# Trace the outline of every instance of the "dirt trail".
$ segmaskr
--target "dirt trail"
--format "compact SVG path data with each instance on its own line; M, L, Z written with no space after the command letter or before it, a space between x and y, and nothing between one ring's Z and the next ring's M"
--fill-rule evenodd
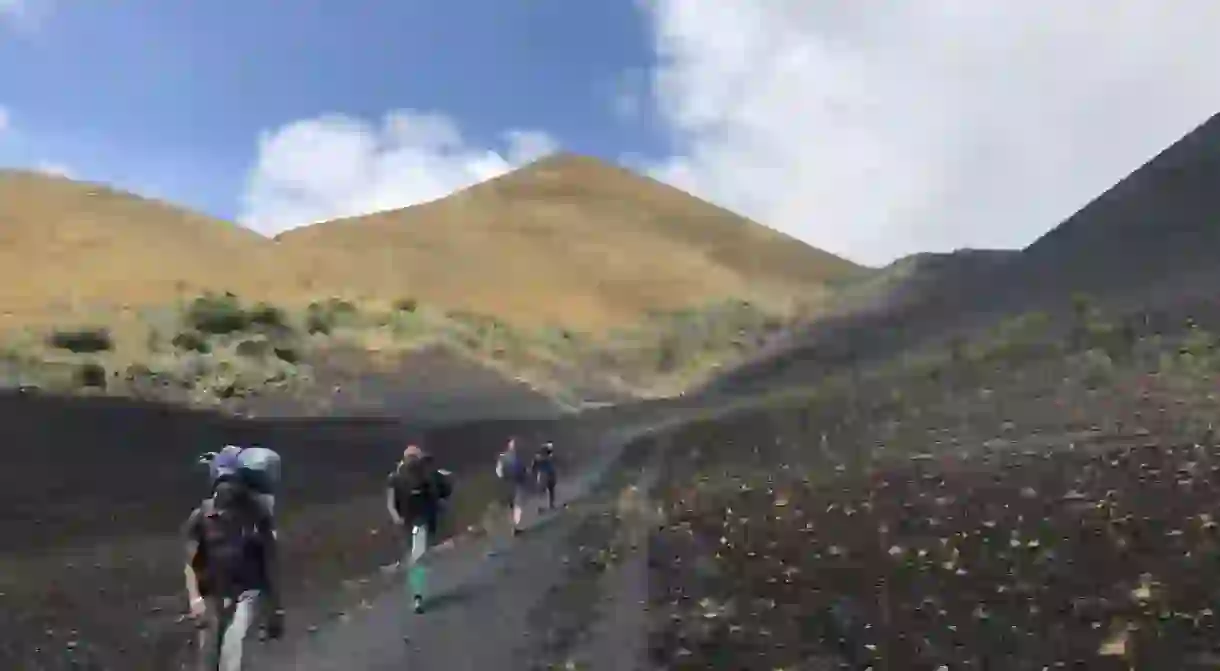
M614 430L600 438L595 459L580 472L561 481L559 496L565 508L551 514L535 514L527 518L526 531L516 539L499 536L467 541L430 558L432 600L426 615L414 615L400 576L395 587L334 622L282 644L257 647L256 668L318 671L359 669L368 670L415 668L486 669L547 668L547 659L559 653L548 636L544 614L590 627L597 614L581 609L598 602L611 603L615 619L612 635L599 637L614 642L617 655L633 651L639 660L644 654L644 630L639 595L635 605L598 598L578 604L566 603L562 597L593 568L595 575L611 576L604 587L643 577L643 555L636 553L634 570L629 573L598 562L605 545L597 521L613 517L622 505L620 491L647 488L656 470L624 450L634 437L655 427ZM645 583L630 585L637 592L645 589ZM632 668L617 662L611 668Z

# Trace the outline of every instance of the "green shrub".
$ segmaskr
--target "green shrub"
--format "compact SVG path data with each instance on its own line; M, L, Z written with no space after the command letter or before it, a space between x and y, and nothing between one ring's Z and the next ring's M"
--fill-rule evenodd
M412 298L403 298L394 302L393 306L396 311L411 313L414 313L419 307L417 299Z
M292 364L298 363L301 359L299 351L295 347L284 345L273 347L273 351L276 357L282 361Z
M220 335L243 331L251 325L250 316L243 310L237 297L229 292L223 295L206 294L195 299L189 304L183 317L187 326L204 334Z
M255 338L243 340L236 345L235 349L235 353L239 356L246 358L260 359L266 357L272 350L270 343L263 339Z
M308 333L328 335L343 321L350 319L359 313L356 307L352 302L337 298L331 298L324 301L313 301L306 309L305 326Z
M108 371L104 366L96 362L85 362L76 367L74 376L77 386L83 388L106 389L108 380Z
M330 314L319 304L315 303L311 303L309 307L305 312L305 332L311 334L320 333L324 336L329 336L334 329L334 316Z
M286 330L290 328L287 318L283 310L273 305L264 302L260 302L247 312L247 317L250 324L256 327L260 327L268 329Z
M75 353L95 353L114 350L114 343L109 329L103 328L83 328L68 330L54 330L47 337L46 342L50 347L66 350Z
M187 330L177 333L172 340L172 344L176 349L184 351L191 351L206 354L210 353L212 350L211 344L204 333L194 330Z

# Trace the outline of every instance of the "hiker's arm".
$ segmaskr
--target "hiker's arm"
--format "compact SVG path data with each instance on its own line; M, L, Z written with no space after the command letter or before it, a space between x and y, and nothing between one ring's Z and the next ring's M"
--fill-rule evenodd
M265 564L265 595L272 609L277 610L281 609L280 573L278 541L273 518L269 515L262 518L259 525Z
M199 515L198 511L194 511L189 518L184 528L185 550L184 579L189 603L193 604L201 599L198 576L194 568L194 564L200 545L197 530Z
M401 525L403 521L398 512L396 489L392 481L387 484L386 493L386 507L392 521L397 525Z

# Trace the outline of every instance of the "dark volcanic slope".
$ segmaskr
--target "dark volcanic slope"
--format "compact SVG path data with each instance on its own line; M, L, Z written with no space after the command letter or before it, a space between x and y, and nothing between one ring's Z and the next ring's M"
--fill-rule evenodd
M1024 250L1007 279L1009 290L1002 293L1004 299L1025 302L1051 299L1065 292L1079 291L1102 296L1124 296L1145 291L1149 286L1183 292L1200 285L1195 280L1220 279L1220 172L1220 115L1217 114Z
M907 346L987 324L1004 315L1035 309L1057 314L1068 311L1074 294L1083 293L1120 308L1175 305L1203 301L1220 282L1220 143L1220 117L1214 116L1021 252L991 257L982 263L953 263L948 270L927 275L916 272L888 289L888 296L866 294L865 309L830 318L791 340L789 347L731 371L711 386L718 390L738 390L778 381L790 382L812 374L811 362L820 366L881 357Z
M344 414L389 414L413 424L447 424L477 420L521 418L541 419L558 417L563 411L553 400L524 382L442 346L432 346L410 354L395 364L392 370L369 371L364 353L332 353L318 376L321 386L331 392L328 402L332 411Z
M886 313L924 305L941 299L955 292L955 288L968 285L975 278L994 271L1017 258L1021 252L1014 250L988 250L963 249L948 253L918 253L901 258L855 284L847 286L836 296L837 312L842 315L858 315L868 313Z

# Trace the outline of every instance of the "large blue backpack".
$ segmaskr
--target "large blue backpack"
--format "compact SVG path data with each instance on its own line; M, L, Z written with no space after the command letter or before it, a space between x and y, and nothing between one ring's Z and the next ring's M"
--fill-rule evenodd
M209 453L200 460L208 462L210 482L213 487L220 479L237 478L249 488L266 507L269 514L274 512L275 496L278 489L280 478L281 459L277 452L268 448L258 447L241 448L230 444L217 453Z

